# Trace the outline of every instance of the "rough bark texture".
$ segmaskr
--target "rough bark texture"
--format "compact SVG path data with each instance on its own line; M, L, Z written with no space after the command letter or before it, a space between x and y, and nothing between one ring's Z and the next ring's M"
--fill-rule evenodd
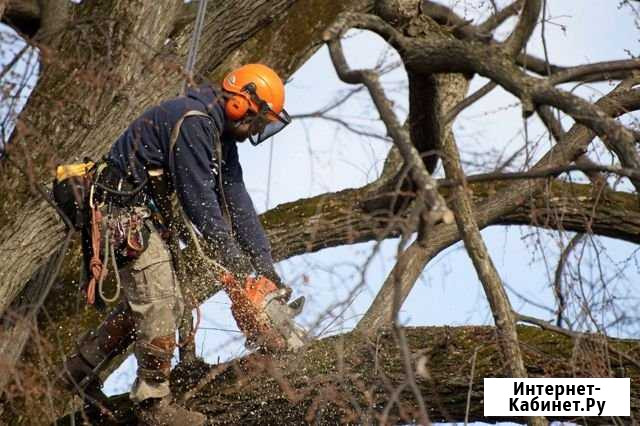
M212 424L302 424L306 422L318 424L361 423L367 420L383 424L405 424L414 422L418 415L416 403L408 387L401 355L392 332L383 330L371 338L355 332L318 341L302 353L274 359L253 355L224 366L205 366L214 377L199 383L199 390L187 405L206 414ZM524 418L499 419L483 417L483 377L510 377L499 348L495 329L491 327L421 327L404 329L413 361L416 367L418 385L427 403L431 421L463 422L466 404L473 353L477 350L469 417L469 421L489 421L508 420L523 422ZM634 341L609 342L609 349L596 341L572 339L531 327L519 327L525 366L530 377L638 377L638 367L623 360L612 352L610 348L638 356L640 345ZM640 416L640 384L631 380L631 419ZM609 424L611 419L598 417L578 419L579 424ZM194 387L179 369L173 375L186 381L176 391L183 392ZM126 397L114 398L122 404L124 416L128 411ZM205 371L195 374L197 381L209 374Z

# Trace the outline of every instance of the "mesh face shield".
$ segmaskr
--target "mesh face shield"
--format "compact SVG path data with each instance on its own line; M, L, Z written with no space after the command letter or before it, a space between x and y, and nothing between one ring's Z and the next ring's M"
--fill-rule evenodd
M249 140L252 145L256 146L278 133L291 123L291 119L285 109L279 114L275 114L271 109L268 114L260 114L255 116L250 126Z
M250 82L244 89L250 96L252 101L258 106L258 110L256 114L246 119L250 121L249 140L252 145L256 146L278 133L291 123L291 118L284 108L279 114L272 110L268 103L263 100L257 95L254 84Z

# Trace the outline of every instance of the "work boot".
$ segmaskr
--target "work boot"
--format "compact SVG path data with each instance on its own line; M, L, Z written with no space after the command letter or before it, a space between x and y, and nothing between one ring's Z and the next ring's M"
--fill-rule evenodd
M58 383L67 390L78 394L83 397L87 394L92 395L96 391L100 392L102 384L98 376L99 372L106 367L111 360L125 351L134 340L135 328L131 312L126 303L122 302L116 307L101 324L98 329L87 334L79 341L77 351L64 362L63 369L59 377Z
M175 334L153 338L150 342L136 341L135 353L138 364L137 378L131 393L132 399L139 402L135 410L139 423L145 425L161 425L172 426L177 425L194 426L203 425L206 419L204 415L190 411L178 405L172 400L169 387L171 360L175 347Z
M151 426L201 426L205 424L206 418L203 414L189 410L177 404L173 401L171 396L167 396L162 398L151 398L141 402L136 408L135 413L140 425Z

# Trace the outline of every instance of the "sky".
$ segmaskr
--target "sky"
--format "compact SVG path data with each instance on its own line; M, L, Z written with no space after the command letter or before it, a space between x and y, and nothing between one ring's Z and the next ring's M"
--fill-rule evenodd
M327 121L315 119L296 121L271 141L260 146L240 145L240 156L246 183L259 213L282 203L327 192L360 186L377 178L390 144L378 139L357 137ZM373 243L344 246L295 257L279 263L277 267L283 278L294 287L294 296L306 295L307 306L299 321L319 336L348 331L364 313L393 265L397 249L397 239L381 243L366 271L365 285L361 285L361 268L374 247ZM638 31L631 12L609 0L549 0L545 33L550 61L562 65L627 58L630 53L638 55ZM438 325L491 324L492 320L481 285L462 244L455 244L429 263L401 310L400 321L408 325ZM558 233L525 227L487 227L482 234L503 281L516 292L542 306L554 307L553 297L549 286L561 247L558 243ZM467 160L479 162L493 158L503 150L506 156L522 145L524 140L523 121L517 99L499 88L462 113L455 123L454 132ZM352 87L339 82L325 48L321 48L287 83L286 109L293 115L318 110ZM243 341L230 314L228 299L221 293L202 305L203 320L196 341L199 354L211 363L244 354ZM591 238L582 254L585 260L596 260L592 246L606 247L605 271L608 277L625 268L609 290L625 296L630 295L630 284L640 278L636 247L630 244L605 238ZM397 59L380 38L367 32L351 32L344 44L347 58L352 67L373 67L385 51L389 61ZM382 134L384 130L365 91L348 101L335 112L343 118L354 120ZM389 95L394 101L399 118L403 120L407 111L406 73L400 68L382 78ZM109 394L126 392L134 377L135 360L131 357L107 380L105 389ZM486 11L490 2L482 0L442 1L469 19L476 17L478 8ZM532 153L534 157L542 154L550 145L538 120L532 117L527 124L529 140L541 139L540 148ZM554 318L550 311L527 304L510 290L511 301L517 311L547 319ZM541 32L539 26L526 48L529 53L544 57ZM576 93L588 98L610 90L608 84L577 87ZM632 336L639 332L636 326L621 330L612 329L611 333ZM476 76L471 83L471 92L487 81ZM497 32L503 38L513 23L512 19ZM596 149L592 154L604 162L609 158ZM585 267L582 271L589 279L596 272ZM562 238L565 244L573 234L565 234ZM566 129L572 122L565 118Z

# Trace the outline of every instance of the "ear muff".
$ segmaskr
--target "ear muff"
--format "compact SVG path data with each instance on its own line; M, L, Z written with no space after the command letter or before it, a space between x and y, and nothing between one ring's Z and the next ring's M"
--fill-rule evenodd
M249 101L244 97L239 95L235 95L227 100L225 107L225 111L227 118L234 121L242 119L246 114L249 109Z

